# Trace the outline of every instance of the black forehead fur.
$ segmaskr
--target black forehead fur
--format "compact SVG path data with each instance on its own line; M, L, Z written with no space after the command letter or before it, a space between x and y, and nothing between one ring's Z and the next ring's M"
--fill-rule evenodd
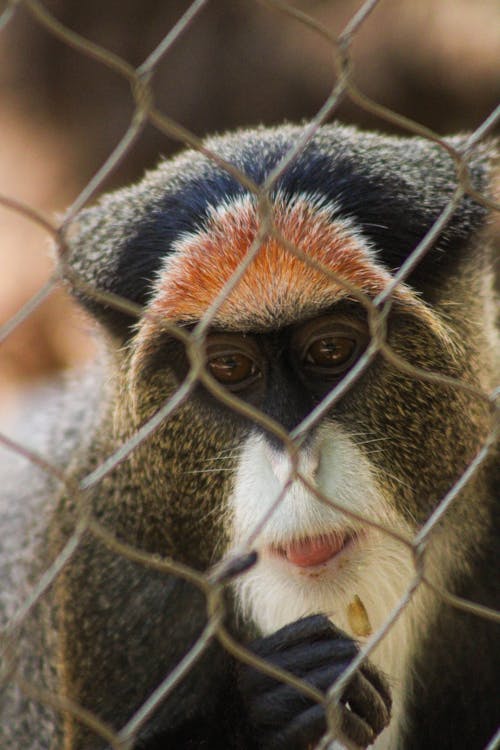
M276 183L274 188L286 197L301 193L320 195L336 205L336 216L349 217L378 251L379 259L391 272L398 268L439 216L456 188L457 181L453 160L441 147L423 139L392 137L363 132L351 127L332 125L323 127L300 152ZM72 265L85 279L99 288L117 293L141 305L147 304L155 276L175 240L202 227L210 208L248 192L234 177L200 153L190 151L161 164L138 184L104 197L99 204L80 215L77 238L72 241ZM207 147L232 164L260 185L297 143L303 132L300 126L284 126L274 129L261 128L213 138L206 142ZM486 210L466 196L436 244L411 277L410 282L426 296L431 285L458 260L470 234L483 222ZM484 149L472 161L471 171L475 188L485 190L487 156ZM84 303L113 327L123 327L122 314L108 310L87 298Z

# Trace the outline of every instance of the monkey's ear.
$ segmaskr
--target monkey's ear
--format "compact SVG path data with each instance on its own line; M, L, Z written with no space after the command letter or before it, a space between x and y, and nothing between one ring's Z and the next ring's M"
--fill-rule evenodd
M207 211L207 206L218 197L219 184L228 179L226 174L214 180L211 161L197 152L187 151L170 160L165 161L144 176L140 182L102 197L95 206L81 212L68 228L66 239L69 253L63 264L63 273L74 295L84 307L108 329L122 340L126 340L132 335L137 318L91 291L111 293L144 308L150 300L158 273L176 238L199 228ZM76 277L85 284L85 288L76 282Z
M68 284L73 295L93 317L122 342L128 340L133 333L138 318L132 309L127 313L126 302L142 308L148 304L156 274L168 249L168 237L165 243L153 242L153 208L147 203L147 190L141 190L139 186L132 186L103 197L96 206L81 212L68 227L64 235L68 255L62 262L62 273ZM113 294L120 298L117 305L112 298Z
M470 273L471 261L478 270L484 270L491 262L492 251L491 212L486 201L494 199L495 177L499 175L494 165L499 152L499 142L492 139L481 143L464 158L465 169L463 186L470 189L459 202L437 238L407 279L433 304L439 298L441 286L448 286L453 277L460 278ZM434 223L446 209L459 185L458 169L449 156L441 150L439 156L447 158L452 166L452 174L448 185L439 169L434 176L427 175L422 186L423 192L430 186L437 210L432 218ZM468 141L465 135L449 137L447 142L460 152ZM432 224L427 227L428 232Z

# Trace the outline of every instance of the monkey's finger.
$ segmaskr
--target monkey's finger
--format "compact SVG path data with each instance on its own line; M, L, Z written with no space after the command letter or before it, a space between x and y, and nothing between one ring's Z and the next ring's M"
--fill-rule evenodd
M253 721L258 724L264 725L283 724L292 720L298 713L303 711L313 704L311 698L296 688L283 683L276 683L274 689L265 693L255 693L253 699L248 702L248 709ZM321 692L325 692L345 668L346 664L339 666L335 665L321 668L308 674L303 680Z
M349 683L342 697L342 702L347 702L352 710L352 712L368 723L377 736L388 724L390 720L390 709L379 692L365 676L358 672Z
M298 677L305 677L311 672L321 668L330 668L338 674L345 669L356 654L358 649L355 643L349 639L338 639L334 640L322 640L311 643L301 643L285 651L280 651L266 658L269 663L287 671ZM256 667L243 666L240 670L239 684L244 693L268 691L275 687L279 681L267 675Z
M312 643L324 639L339 639L350 640L355 643L347 634L335 627L325 615L311 615L287 625L270 635L252 642L251 647L256 654L265 658L278 652L286 650L296 645L307 642Z
M377 735L366 721L347 707L343 705L341 706L342 716L342 721L341 728L346 737L356 745L365 748L374 742Z
M390 713L392 706L392 697L389 684L383 674L369 661L365 661L360 668L360 672L365 676L378 692L384 701Z
M291 721L282 729L267 736L264 741L263 747L267 750L301 750L314 747L326 730L326 721L324 709L321 705L316 704L307 709Z

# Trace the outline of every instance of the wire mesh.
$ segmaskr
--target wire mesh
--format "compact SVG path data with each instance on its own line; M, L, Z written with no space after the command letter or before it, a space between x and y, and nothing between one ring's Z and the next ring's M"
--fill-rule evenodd
M442 519L448 514L459 494L493 452L499 428L498 388L489 393L455 378L416 367L392 350L387 340L387 319L394 302L394 295L442 233L465 194L493 211L500 209L489 196L479 194L471 184L467 163L472 152L490 135L500 119L499 107L458 148L426 127L379 105L359 91L353 79L351 48L356 35L370 14L376 13L379 0L364 2L338 35L311 16L281 0L267 0L263 4L271 12L283 14L314 31L331 46L335 84L314 118L305 127L296 145L259 186L235 166L208 149L203 141L157 108L151 82L159 65L196 20L208 0L194 1L173 28L167 30L162 40L138 67L67 28L37 0L11 1L0 17L0 29L4 35L21 7L53 36L121 76L129 84L135 110L123 137L59 222L10 197L0 196L0 204L42 227L57 247L58 266L49 280L16 315L0 328L0 343L6 340L66 278L78 292L136 318L155 315L124 298L89 286L68 267L67 232L122 159L128 154L147 123L181 144L194 148L235 178L257 200L260 227L240 266L213 300L200 321L190 330L161 321L162 329L185 345L190 365L185 381L126 441L101 456L91 471L77 480L71 472L4 434L0 441L7 450L17 453L51 478L55 493L65 492L79 509L72 528L52 563L32 583L29 595L13 613L2 632L3 669L1 678L4 685L14 683L30 699L87 726L116 750L129 750L143 727L215 640L234 657L290 685L327 708L328 729L320 745L325 748L336 739L338 728L337 708L343 692L357 669L386 637L418 591L428 588L453 607L498 622L500 613L472 601L460 599L434 580L426 565L426 550ZM227 588L255 562L255 542L294 481L301 483L319 501L405 545L413 556L414 573L405 593L380 628L365 638L357 657L325 694L295 676L269 664L236 640L227 627ZM276 225L271 195L276 182L316 133L335 113L342 98L349 98L363 109L410 134L419 135L437 144L453 159L456 170L456 190L434 224L381 293L372 298L318 262L285 238ZM89 491L111 478L115 469L176 414L200 383L221 404L249 419L282 443L290 459L290 471L272 508L257 523L239 551L203 573L185 562L152 554L119 540L92 511L87 501ZM19 655L16 642L29 618L67 568L84 539L91 535L116 556L162 574L172 575L191 583L206 597L207 623L183 659L169 673L118 731L69 696L31 682L18 668ZM383 524L325 496L300 469L298 454L305 437L367 370L378 355L395 369L416 379L466 391L491 411L491 430L480 450L415 535L410 537L390 523ZM319 270L346 290L366 309L372 341L355 366L291 433L261 411L229 393L211 375L206 366L204 342L213 319L270 237L303 263ZM498 746L499 736L492 737L487 750Z

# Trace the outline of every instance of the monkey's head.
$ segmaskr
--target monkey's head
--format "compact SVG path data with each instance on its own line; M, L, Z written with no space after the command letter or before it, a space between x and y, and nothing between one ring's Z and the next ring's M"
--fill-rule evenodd
M358 593L367 609L372 626L380 625L415 571L409 549L362 518L412 537L479 451L489 429L488 407L479 395L448 382L426 379L424 371L459 380L478 390L492 387L493 371L487 292L489 249L482 232L487 209L469 197L462 198L439 237L390 296L390 309L382 326L375 305L395 274L441 214L458 186L454 161L443 148L422 139L385 137L338 126L325 126L313 137L278 175L268 194L272 220L263 226L263 205L256 194L207 156L191 151L161 165L136 186L113 193L79 217L79 233L72 241L71 266L87 284L140 304L145 311L138 321L97 297L75 290L82 303L107 327L119 364L120 389L115 411L130 422L130 435L170 398L179 398L156 431L140 445L136 466L151 497L152 516L174 522L179 554L210 539L213 556L225 545L239 548L249 543L260 552L260 561L241 583L241 597L266 631L301 615L325 609L349 630L348 605ZM301 128L288 126L235 133L206 141L207 147L261 186L299 139ZM476 484L473 480L445 521L444 551L460 540L455 564L480 536L482 510L470 507ZM470 163L470 178L477 191L487 190L487 149L479 149ZM235 284L227 286L251 252L253 256ZM330 395L347 377L353 380L335 399ZM187 345L187 334L194 335L201 346ZM290 434L295 442L284 445L283 435ZM196 326L206 320L203 337Z

